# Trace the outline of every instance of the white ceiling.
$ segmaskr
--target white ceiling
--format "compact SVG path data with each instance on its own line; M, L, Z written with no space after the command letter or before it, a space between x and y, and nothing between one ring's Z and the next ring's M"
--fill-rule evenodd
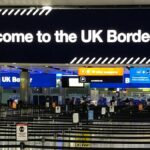
M45 5L62 6L77 6L81 5L82 6L87 5L91 6L89 5L96 5L94 6L101 5L148 5L150 4L150 0L0 0L0 6L28 6L35 5L33 6L38 5L38 6L41 5Z

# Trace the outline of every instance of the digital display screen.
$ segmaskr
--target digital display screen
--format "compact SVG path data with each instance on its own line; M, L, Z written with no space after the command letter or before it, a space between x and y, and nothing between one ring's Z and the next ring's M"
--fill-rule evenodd
M69 76L62 76L62 87L66 88L73 87L78 87L76 88L80 87L78 88L82 87L80 88L84 87L84 83L80 83L79 80L78 76L73 76L75 77L71 76L73 77Z
M83 87L84 86L82 82L81 84L79 81L79 78L69 78L69 87Z

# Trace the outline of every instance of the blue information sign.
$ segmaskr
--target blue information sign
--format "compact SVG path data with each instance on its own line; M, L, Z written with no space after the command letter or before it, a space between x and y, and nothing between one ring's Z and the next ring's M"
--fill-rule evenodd
M30 87L56 87L56 75L54 74L30 74ZM0 76L1 81L0 84L2 87L20 87L20 74L18 73L1 73Z
M56 75L54 74L31 74L31 76L30 81L32 78L32 82L30 84L31 87L56 87Z
M123 83L90 83L90 87L93 88L150 88L150 84L147 83L149 82L131 82L131 78L130 74L124 74L123 80L124 78Z
M1 73L0 76L1 81L0 84L2 87L19 87L20 85L20 74L18 73Z
M130 82L133 83L150 83L150 68L131 68L130 71Z

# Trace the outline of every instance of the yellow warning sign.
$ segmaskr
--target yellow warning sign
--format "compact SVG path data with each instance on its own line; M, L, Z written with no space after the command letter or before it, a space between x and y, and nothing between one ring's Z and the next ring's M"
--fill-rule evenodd
M89 132L87 131L83 131L83 133L79 134L77 134L78 137L76 139L77 142L75 142L75 147L91 147L91 143L88 143L89 140L90 142L90 134L86 132ZM85 133L84 134L84 132L85 132Z

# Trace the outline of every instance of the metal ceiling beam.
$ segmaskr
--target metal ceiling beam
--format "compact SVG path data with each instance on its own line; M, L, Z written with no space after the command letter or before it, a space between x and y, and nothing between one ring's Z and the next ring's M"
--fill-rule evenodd
M31 67L44 68L42 67L47 68L48 68L52 66L57 67L71 68L86 67L150 67L150 64L58 64L40 63L42 64L34 63L15 63L17 64L9 63L0 63L0 67L5 66L5 67L10 66L14 66L14 67L16 66L29 68Z
M150 5L150 0L81 0L83 1L79 0L0 0L0 6L37 6L35 5L39 6L43 5L60 6L86 6L84 5L88 6L89 4L89 6L106 5Z

